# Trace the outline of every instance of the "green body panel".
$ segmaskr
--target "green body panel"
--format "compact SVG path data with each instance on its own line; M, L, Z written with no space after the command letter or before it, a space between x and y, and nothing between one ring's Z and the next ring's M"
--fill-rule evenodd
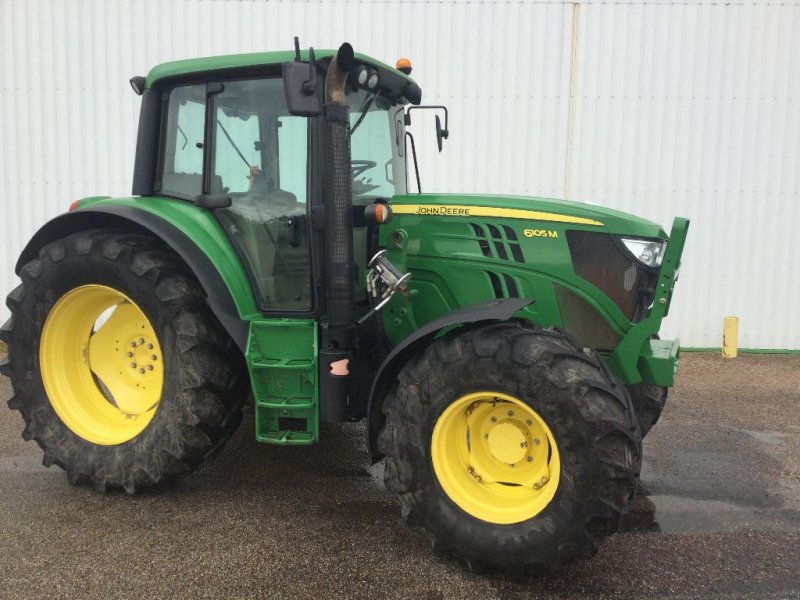
M621 212L597 206L549 199L504 196L462 195L408 195L393 197L391 205L395 213L393 220L380 231L380 243L387 248L389 258L402 270L413 273L408 294L396 296L383 311L384 328L392 343L397 344L419 327L457 308L493 299L499 295L531 298L535 301L516 315L545 327L551 326L568 329L563 322L556 285L573 293L594 309L608 325L608 337L614 341L604 354L610 367L626 384L643 380L660 385L671 385L677 356L665 359L662 353L649 354L649 339L657 334L666 311L685 238L686 220L677 219L660 274L655 303L646 318L633 325L609 296L574 272L566 235L567 230L584 230L651 238L668 239L667 234L656 224ZM475 225L487 230L490 225L501 235L499 243L486 234L487 252L482 251L474 229ZM518 244L521 251L523 263L512 257L511 247ZM497 277L494 285L490 273Z
M86 198L79 202L79 209L102 205L125 206L150 212L178 228L195 242L200 249L206 254L217 269L230 292L242 320L249 320L260 318L261 314L258 310L246 272L238 256L218 222L210 211L198 207L191 203L163 197L146 197L115 198L101 197Z
M274 66L295 60L295 51L274 51L272 52L249 53L211 57L206 57L182 60L160 64L151 69L146 78L146 87L150 88L159 80L196 73L221 70ZM409 76L388 65L368 56L359 53L355 53L356 60L389 70L409 81L413 81ZM316 61L332 57L336 51L329 49L314 50ZM308 61L308 51L301 51L301 60Z
M318 360L317 323L313 320L289 319L264 319L251 322L246 355L255 402L256 440L263 442L287 445L311 444L319 440L318 373ZM290 429L282 419L293 419L296 425ZM295 426L304 421L303 431Z

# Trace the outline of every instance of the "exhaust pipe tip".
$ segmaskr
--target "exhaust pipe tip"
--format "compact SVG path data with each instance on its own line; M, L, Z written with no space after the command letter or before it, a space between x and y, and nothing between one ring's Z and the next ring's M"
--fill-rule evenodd
M349 43L345 42L338 49L335 57L338 68L345 73L349 72L353 67L355 62L354 51L352 47Z
M338 103L343 104L345 100L345 85L348 74L354 65L354 52L352 47L349 43L345 42L339 48L330 63L326 77L325 90L325 100L329 103Z

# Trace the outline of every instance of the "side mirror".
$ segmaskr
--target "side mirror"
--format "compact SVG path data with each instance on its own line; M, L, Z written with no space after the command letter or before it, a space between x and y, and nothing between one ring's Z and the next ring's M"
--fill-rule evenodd
M443 140L448 139L449 135L449 129L448 124L449 116L447 108L441 105L424 105L422 106L412 106L407 109L405 113L404 120L405 125L407 126L411 125L411 112L414 110L440 110L444 112L444 126L443 128L439 114L435 115L435 125L436 129L437 145L439 152L442 152Z
M316 116L322 113L322 104L319 92L319 74L315 64L313 47L309 51L309 62L300 62L299 42L295 37L296 56L295 61L283 63L283 77L285 97L288 110L290 114L298 116Z
M439 115L435 115L435 121L436 131L438 151L441 152L442 150L443 139L447 139L449 136L449 132L447 128L442 129L441 121Z

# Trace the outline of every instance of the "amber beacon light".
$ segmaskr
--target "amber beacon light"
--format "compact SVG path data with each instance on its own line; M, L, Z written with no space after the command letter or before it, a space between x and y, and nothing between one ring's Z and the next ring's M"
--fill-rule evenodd
M396 63L396 69L402 72L408 76L412 71L412 66L410 60L407 58L399 58Z

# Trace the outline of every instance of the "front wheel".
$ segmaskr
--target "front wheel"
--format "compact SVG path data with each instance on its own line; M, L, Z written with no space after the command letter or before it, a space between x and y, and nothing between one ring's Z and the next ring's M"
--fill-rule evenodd
M581 350L565 333L505 322L441 338L405 366L384 405L386 422L378 442L386 457L385 482L388 489L399 492L407 521L427 527L439 549L465 561L472 569L495 569L513 572L561 572L573 559L592 556L603 538L616 530L634 495L641 461L641 436L626 390L607 372L596 353Z
M668 392L668 388L651 384L641 382L627 387L641 428L642 436L646 435L657 422L666 404Z
M239 424L246 380L240 353L210 311L202 290L177 256L155 240L139 235L102 231L87 231L50 243L20 271L22 284L7 297L12 316L0 331L0 336L8 345L8 358L1 371L11 379L14 392L8 407L19 410L25 422L24 439L35 439L44 451L43 464L57 464L66 470L70 483L90 482L98 489L123 488L129 493L192 471L215 455Z

